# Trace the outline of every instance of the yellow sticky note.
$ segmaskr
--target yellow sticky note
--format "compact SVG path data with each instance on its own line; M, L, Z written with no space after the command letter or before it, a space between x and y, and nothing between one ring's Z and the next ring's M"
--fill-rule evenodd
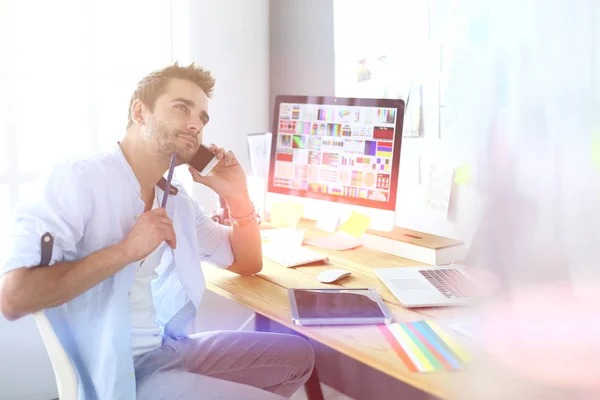
M304 210L304 206L302 205L290 202L281 202L273 204L271 211L271 221L272 225L277 226L293 226L297 225L300 220L303 216Z
M353 211L351 215L347 221L340 227L340 230L353 236L358 237L362 236L367 229L369 228L371 220L369 217L354 211Z
M471 180L472 174L470 166L465 164L455 169L455 173L454 182L459 185L467 185Z
M593 132L591 140L591 152L592 162L594 166L594 168L598 171L600 171L600 129L597 129Z

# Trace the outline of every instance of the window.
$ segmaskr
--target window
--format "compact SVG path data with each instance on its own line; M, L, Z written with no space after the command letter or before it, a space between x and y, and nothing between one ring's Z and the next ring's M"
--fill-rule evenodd
M0 222L0 243L5 243L10 234L11 213L20 196L26 196L32 184L48 166L70 158L85 156L93 152L110 149L124 135L127 122L127 108L130 97L139 79L152 70L165 66L173 61L172 10L171 0L57 0L48 2L31 0L3 0L0 6L0 115ZM5 246L0 246L0 260L4 256Z

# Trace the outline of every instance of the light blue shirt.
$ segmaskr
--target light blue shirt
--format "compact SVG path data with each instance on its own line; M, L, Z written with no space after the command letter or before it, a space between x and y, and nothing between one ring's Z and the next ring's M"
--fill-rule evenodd
M131 230L145 206L139 195L139 183L118 145L113 151L97 155L91 158L61 164L52 169L44 180L38 198L26 200L17 207L8 258L3 267L2 273L22 267L36 266L40 264L42 235L48 231L55 239L49 268L55 263L80 259L121 241ZM132 263L114 275L61 306L45 310L46 315L77 371L79 383L79 399L100 400L136 399L136 388L131 339L130 292L135 274L136 263ZM178 193L169 196L166 209L173 223L177 238L177 248L173 250L167 246L157 271L159 277L152 282L152 291L157 320L165 336L179 339L187 336L186 327L194 318L205 288L205 282L200 263L205 261L222 268L230 266L234 260L230 240L230 228L222 226L205 216L199 204L187 195L182 185L172 182ZM164 193L157 184L156 193L161 200Z

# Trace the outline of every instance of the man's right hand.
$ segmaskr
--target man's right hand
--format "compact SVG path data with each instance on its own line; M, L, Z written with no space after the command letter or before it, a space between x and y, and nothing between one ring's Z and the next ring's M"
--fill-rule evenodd
M164 208L157 208L150 211L144 212L140 217L128 235L122 242L123 247L128 261L132 262L144 259L164 241L172 248L176 249L176 237L172 222L168 216Z

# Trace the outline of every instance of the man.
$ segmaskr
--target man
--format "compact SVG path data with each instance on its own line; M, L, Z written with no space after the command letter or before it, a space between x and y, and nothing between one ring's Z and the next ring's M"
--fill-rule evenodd
M183 67L175 64L144 77L131 99L126 135L112 152L58 166L49 174L39 200L18 209L9 258L3 268L0 284L0 307L7 319L13 320L43 309L78 373L80 399L134 399L158 399L273 398L290 397L308 378L314 365L314 355L308 342L296 336L249 332L214 332L188 337L186 327L193 319L206 284L199 263L207 261L241 275L252 275L262 269L261 243L255 209L249 198L244 173L233 153L211 145L212 150L220 161L209 176L203 177L190 168L194 181L208 186L227 201L234 224L233 228L224 227L211 220L177 182L166 194L164 176L174 151L180 164L190 161L202 141L202 131L209 121L208 104L215 82L209 72L193 65ZM158 207L164 195L169 197L165 208Z

